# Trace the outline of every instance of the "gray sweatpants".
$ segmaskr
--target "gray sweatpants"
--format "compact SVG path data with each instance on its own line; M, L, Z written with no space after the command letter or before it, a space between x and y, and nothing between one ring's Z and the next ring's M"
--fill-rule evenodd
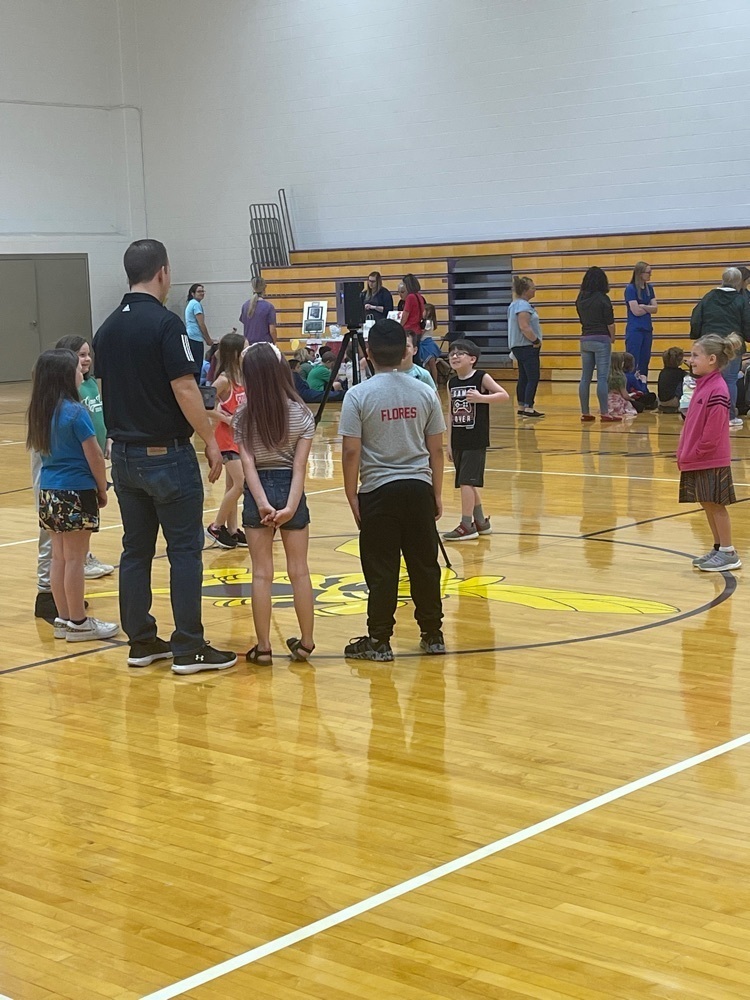
M37 572L37 586L39 592L51 593L51 581L50 577L52 556L52 548L50 534L44 529L40 529L38 547ZM41 453L31 450L31 461L32 483L35 501L35 506L38 512L39 503L40 483L42 466Z

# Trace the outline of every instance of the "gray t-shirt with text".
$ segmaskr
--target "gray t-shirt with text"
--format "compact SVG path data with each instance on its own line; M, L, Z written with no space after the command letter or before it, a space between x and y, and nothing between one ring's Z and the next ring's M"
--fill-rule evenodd
M396 371L376 374L365 382L350 388L344 397L338 432L343 436L361 439L360 491L364 493L371 492L390 482L406 479L414 479L432 483L426 437L445 432L445 423L439 399L434 390L403 372Z

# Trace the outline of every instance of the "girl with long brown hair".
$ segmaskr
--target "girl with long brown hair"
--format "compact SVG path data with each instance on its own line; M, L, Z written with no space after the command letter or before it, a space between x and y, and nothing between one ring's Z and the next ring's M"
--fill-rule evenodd
M28 424L27 447L40 453L42 464L39 499L39 523L50 535L52 547L51 586L57 614L53 622L54 637L71 642L108 639L120 632L117 623L104 622L86 615L84 596L85 583L84 568L92 531L99 531L99 509L107 504L107 484L104 458L89 413L79 400L79 390L83 377L80 358L69 349L55 349L43 352L34 367L31 398L27 415Z
M274 571L273 541L276 530L280 530L286 557L287 575L292 588L295 611L300 629L300 637L289 638L286 643L294 660L306 660L313 650L314 600L307 560L310 518L304 491L306 469L315 427L312 414L294 389L289 365L274 344L253 344L244 353L243 368L246 402L235 417L235 433L246 481L243 519L252 565L252 610L257 642L246 654L247 661L263 666L272 665L270 633Z

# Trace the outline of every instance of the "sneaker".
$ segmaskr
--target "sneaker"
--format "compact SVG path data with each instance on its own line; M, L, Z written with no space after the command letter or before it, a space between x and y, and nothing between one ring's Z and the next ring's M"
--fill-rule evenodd
M242 529L238 529L232 536L236 541L238 545L246 546L247 542L246 535Z
M157 660L172 659L173 654L169 643L157 637L148 642L134 643L130 645L130 654L127 660L127 665L131 667L144 667L150 665Z
M733 552L713 551L708 558L697 564L697 568L706 572L722 572L741 568L742 564L738 554L735 549Z
M235 652L218 650L206 643L200 650L194 653L173 657L172 672L179 675L190 675L205 671L222 670L233 666L238 662Z
M736 417L729 420L729 427L743 427L743 421L741 417Z
M389 640L379 642L367 636L352 639L345 647L344 656L351 659L363 659L384 662L393 661L394 656Z
M88 553L85 563L84 570L84 575L85 579L90 580L98 579L110 575L114 572L114 566L100 562L92 553Z
M444 655L446 651L445 641L441 630L430 634L422 633L420 644L420 649L431 655Z
M473 521L471 526L466 526L462 521L456 528L449 532L443 533L442 538L449 541L460 541L478 538L479 533Z
M492 529L489 516L482 522L477 522L476 519L473 523L476 530L479 535L488 535L492 533Z
M78 625L71 621L67 621L66 642L80 642L113 638L121 630L117 623L105 622L92 617L87 617L83 623Z
M218 526L211 524L206 529L206 535L221 548L226 549L233 549L237 547L237 541L235 537L231 535L225 525Z
M53 625L57 615L57 609L52 592L40 592L37 593L35 602L34 617L44 620Z
M65 639L67 635L67 621L58 617L55 617L52 623L53 624L54 638L59 639Z
M697 557L692 559L692 565L695 567L711 558L717 550L712 548L709 552L702 556Z

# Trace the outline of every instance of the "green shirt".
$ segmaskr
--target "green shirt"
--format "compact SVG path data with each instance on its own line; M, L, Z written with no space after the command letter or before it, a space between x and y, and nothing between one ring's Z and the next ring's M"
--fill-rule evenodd
M307 380L310 389L316 392L324 392L327 385L330 379L331 371L326 365L321 363L313 365L308 375Z
M80 400L89 412L94 428L97 440L102 450L105 450L107 435L103 414L103 406L98 383L94 377L84 378L79 390Z

